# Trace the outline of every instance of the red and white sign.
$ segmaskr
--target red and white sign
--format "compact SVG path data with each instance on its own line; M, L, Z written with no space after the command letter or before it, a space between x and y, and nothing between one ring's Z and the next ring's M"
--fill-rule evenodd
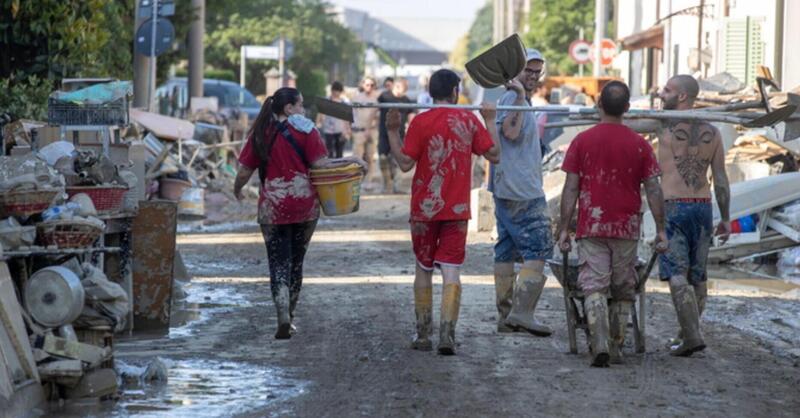
M569 50L569 55L576 63L581 64L585 64L591 62L591 52L593 48L592 44L585 40L576 40L571 43Z
M602 66L608 66L612 64L613 60L617 54L617 47L616 43L612 40L606 38L601 40L600 47L601 55L600 53L601 63ZM592 59L594 59L594 54L592 54Z

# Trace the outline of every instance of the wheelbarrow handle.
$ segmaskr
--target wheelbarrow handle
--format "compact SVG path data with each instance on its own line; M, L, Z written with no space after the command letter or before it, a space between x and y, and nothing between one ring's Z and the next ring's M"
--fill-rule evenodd
M568 260L569 252L565 251L561 251L562 257L562 276L565 284L567 282L568 262Z
M637 287L637 291L640 291L645 284L651 272L658 257L658 252L654 251L653 252L644 270L640 276Z

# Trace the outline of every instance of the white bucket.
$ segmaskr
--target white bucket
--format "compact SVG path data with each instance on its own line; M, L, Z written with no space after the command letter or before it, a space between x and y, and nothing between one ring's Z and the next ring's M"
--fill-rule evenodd
M178 206L178 215L189 218L196 217L205 217L204 202L204 189L199 187L190 187L185 189L181 196Z

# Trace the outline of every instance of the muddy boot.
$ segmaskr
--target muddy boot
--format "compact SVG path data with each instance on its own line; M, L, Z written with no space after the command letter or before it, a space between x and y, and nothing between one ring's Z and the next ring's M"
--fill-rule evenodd
M432 331L432 287L414 288L415 311L417 336L412 343L411 348L423 351L432 351L432 342L429 337Z
M511 310L512 306L513 289L516 276L514 272L512 263L503 263L504 265L496 265L495 270L494 279L496 295L496 306L498 311L497 328L497 332L502 333L509 333L515 331L504 323ZM510 270L508 265L504 264L510 264Z
M526 331L534 335L545 337L552 335L552 330L548 327L537 322L534 318L534 311L546 281L546 276L531 269L523 267L520 271L513 293L513 303L511 311L506 319L505 324L512 329L516 331Z
M290 316L290 333L293 334L297 333L297 328L294 323L294 314L299 298L299 292L294 294L290 294L289 314Z
M438 353L442 355L455 355L455 329L459 314L461 290L461 284L450 283L443 286L441 307L440 334L438 349Z
M681 330L682 341L676 346L671 349L670 354L674 356L681 356L686 357L690 356L695 352L703 350L705 346L699 327L699 317L697 300L695 296L695 292L693 287L686 283L674 283L670 280L670 287L671 293Z
M626 330L631 308L633 303L629 301L612 301L609 304L609 320L610 330L609 351L610 363L615 364L623 364L623 357L622 350L624 343Z
M609 351L608 347L609 333L609 329L608 308L606 296L602 293L596 292L586 297L585 302L586 315L590 333L592 362L590 366L597 367L608 367L609 363Z
M275 306L276 306L278 322L278 328L274 338L278 339L287 339L291 338L291 331L290 302L289 290L287 286L281 286L278 291L278 293L274 299Z
M696 297L698 312L698 318L701 318L704 311L706 305L707 295L707 282L704 281L697 285L694 285L695 297ZM670 339L666 347L671 350L677 348L682 343L683 337L683 333L679 330L678 337Z

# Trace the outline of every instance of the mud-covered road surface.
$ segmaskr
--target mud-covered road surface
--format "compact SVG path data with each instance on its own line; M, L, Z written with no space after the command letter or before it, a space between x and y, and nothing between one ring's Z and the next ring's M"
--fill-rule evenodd
M647 354L634 354L631 346L626 347L626 364L605 369L590 369L585 340L579 335L580 355L569 354L561 288L552 276L537 309L539 318L556 330L551 338L496 333L492 264L492 242L489 234L470 233L463 283L461 316L457 328L457 356L449 357L408 349L414 331L412 286L414 266L407 221L408 196L365 196L358 214L321 220L305 265L305 281L295 323L300 330L290 341L273 340L276 316L269 294L265 249L255 224L234 224L181 235L177 244L194 279L183 286L189 299L176 306L176 325L167 336L143 337L117 343L117 360L123 367L136 368L159 356L168 365L170 381L162 386L128 387L113 411L118 416L310 416L629 416L796 417L800 408L800 308L798 287L787 282L759 280L730 272L731 279L713 281L703 327L708 349L690 358L672 358L663 344L676 333L677 325L666 287L652 279L648 284ZM434 277L434 323L438 325L438 304L442 279Z

